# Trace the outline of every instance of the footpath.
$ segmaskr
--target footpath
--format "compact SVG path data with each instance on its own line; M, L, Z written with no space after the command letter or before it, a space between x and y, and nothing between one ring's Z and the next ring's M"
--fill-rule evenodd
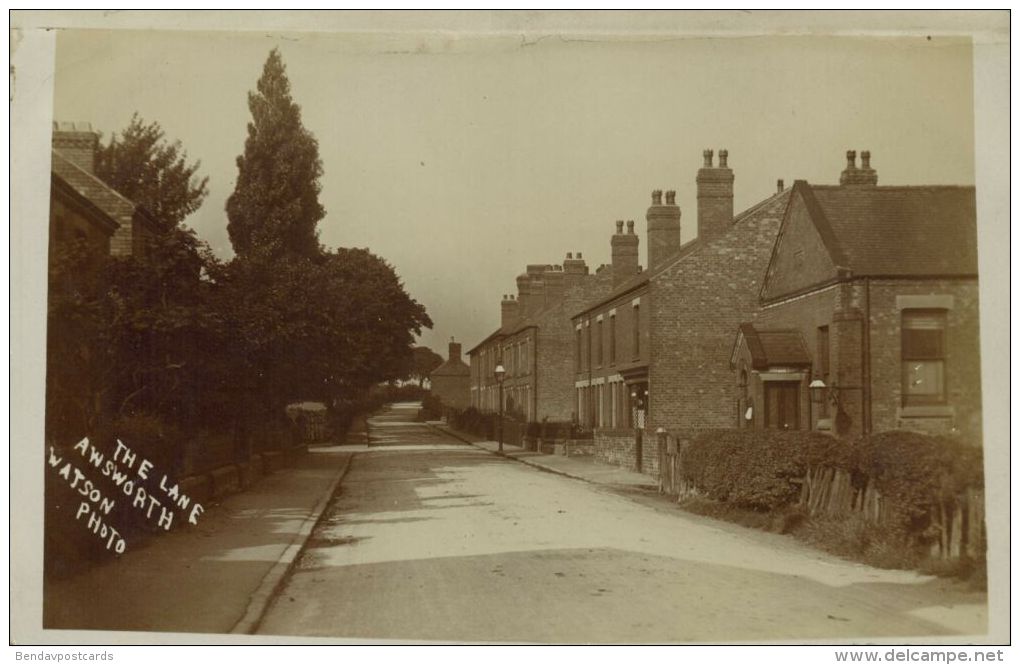
M266 476L243 492L226 497L217 505L208 507L197 525L160 535L119 557L68 579L44 583L43 628L52 629L249 634L255 630L265 608L299 554L342 479L355 451L365 449L364 444L311 448L291 465ZM151 643L151 638L124 636L118 643Z
M551 455L527 450L521 447L504 444L502 456L554 473L623 491L658 492L658 482L648 475L597 462L590 456L575 456ZM441 421L428 421L429 425L455 438L499 455L499 443L453 429Z

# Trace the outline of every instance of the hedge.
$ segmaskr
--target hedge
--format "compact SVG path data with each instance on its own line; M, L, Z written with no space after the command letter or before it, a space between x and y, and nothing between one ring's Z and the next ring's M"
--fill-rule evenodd
M745 429L741 430L710 430L679 437L682 442L681 472L686 480L708 498L755 510L770 511L793 505L799 501L802 480L809 468L826 467L849 471L854 487L861 488L870 480L884 498L889 526L900 532L917 533L927 527L927 517L932 504L949 500L968 488L980 488L983 484L981 449L955 437L934 436L904 431L884 432L849 442L816 432Z

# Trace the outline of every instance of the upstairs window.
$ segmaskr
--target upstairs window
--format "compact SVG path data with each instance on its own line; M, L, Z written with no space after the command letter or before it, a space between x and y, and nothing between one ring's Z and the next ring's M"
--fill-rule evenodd
M597 365L601 367L603 364L604 359L603 352L603 320L599 319L597 323L597 336L596 340L597 352L596 350Z
M576 329L575 352L575 358L576 370L579 371L583 370L582 363L582 332L580 328Z
M640 304L635 304L632 309L633 309L633 354L635 359L640 358L641 346L640 312Z
M946 403L945 360L946 310L904 310L902 316L901 356L902 360L902 384L903 405L937 405Z
M615 315L611 315L609 321L609 364L615 364L616 358L616 319Z

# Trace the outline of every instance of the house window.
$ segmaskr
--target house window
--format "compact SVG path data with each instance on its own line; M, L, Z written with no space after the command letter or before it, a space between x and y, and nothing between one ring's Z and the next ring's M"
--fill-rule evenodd
M616 356L616 319L615 315L611 315L609 321L609 364L615 364Z
M601 367L603 364L603 320L600 319L597 323L597 337L596 341L597 349L596 356L597 354L597 365Z
M581 371L583 369L582 364L582 332L579 327L576 332L576 339L575 350L576 354L575 361L577 371Z
M945 369L945 345L946 315L945 310L904 310L902 316L901 354L902 358L902 392L904 405L921 405L944 404L946 400Z
M587 333L586 336L586 340L587 344L585 358L586 356L586 366L590 368L592 360L592 331L591 326L589 321L586 326Z
M640 357L641 346L640 339L640 305L636 304L633 307L633 342L634 358L636 359Z

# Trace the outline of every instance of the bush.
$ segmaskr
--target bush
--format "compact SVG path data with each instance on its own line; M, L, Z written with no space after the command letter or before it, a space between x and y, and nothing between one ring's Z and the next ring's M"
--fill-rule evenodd
M816 432L799 432L748 429L744 430L713 430L697 433L682 450L682 464L684 476L710 499L729 502L739 506L756 510L772 510L795 503L799 499L800 483L809 467L822 463L830 463L851 456L847 445L828 435Z
M788 432L773 430L713 430L680 437L681 470L686 481L701 492L700 500L685 499L684 506L692 511L782 533L790 532L828 551L884 568L914 568L928 566L933 572L958 576L972 573L976 580L983 572L983 557L966 563L928 560L927 548L940 534L931 517L941 506L950 515L965 490L983 487L982 450L958 438L894 430L847 442L816 432ZM883 514L881 523L868 522L861 514L817 515L808 519L799 506L801 482L809 468L831 468L850 472L853 486L861 490L869 481L882 497ZM760 522L744 511L757 511L763 516Z
M430 392L426 392L422 399L422 407L419 411L418 420L438 420L442 418L444 414L444 406L441 398L435 395Z
M922 535L928 527L931 506L941 504L955 505L956 497L968 488L983 487L982 450L955 437L935 436L905 431L889 431L858 440L855 444L853 468L872 480L884 499L888 525L899 532Z

